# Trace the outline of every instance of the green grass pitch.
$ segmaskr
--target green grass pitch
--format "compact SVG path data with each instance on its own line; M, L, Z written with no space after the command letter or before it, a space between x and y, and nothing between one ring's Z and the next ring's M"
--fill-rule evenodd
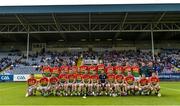
M161 92L162 96L161 97L153 96L136 96L116 97L112 97L102 96L94 97L92 96L85 99L84 99L81 97L47 97L37 96L29 97L25 97L26 85L26 83L22 82L11 82L2 83L1 81L0 86L0 105L45 105L172 105L180 105L180 82L161 82Z

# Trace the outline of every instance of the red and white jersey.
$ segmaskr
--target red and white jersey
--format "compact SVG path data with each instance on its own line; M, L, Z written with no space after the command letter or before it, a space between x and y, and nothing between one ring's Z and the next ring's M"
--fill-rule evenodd
M92 76L93 72L96 72L97 75L97 66L92 65L88 67L89 71L89 72Z
M42 70L44 74L45 73L51 73L52 71L50 66L43 66Z
M115 78L117 82L122 83L123 82L125 78L123 74L119 74L115 75Z
M119 70L122 74L124 73L124 69L123 66L114 66L114 70L115 74L117 74Z
M126 76L125 80L127 84L131 84L130 85L134 84L135 79L133 75L129 75L127 76Z
M159 81L159 79L156 75L155 77L151 77L149 78L149 82L154 85L156 85Z
M141 86L148 85L149 81L147 78L140 78L139 83Z
M60 70L65 72L67 75L69 72L69 67L64 65L60 67Z
M27 81L28 86L31 86L36 84L37 82L38 81L34 78L29 78Z
M106 69L106 73L109 74L114 74L114 67L112 66L107 66Z

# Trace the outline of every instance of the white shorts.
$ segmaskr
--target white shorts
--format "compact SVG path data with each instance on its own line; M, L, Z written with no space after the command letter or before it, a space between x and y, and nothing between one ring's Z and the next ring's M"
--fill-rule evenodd
M36 86L29 86L28 89L29 93L30 92L34 89L36 89Z
M41 90L49 90L51 88L48 86L39 86L38 89Z

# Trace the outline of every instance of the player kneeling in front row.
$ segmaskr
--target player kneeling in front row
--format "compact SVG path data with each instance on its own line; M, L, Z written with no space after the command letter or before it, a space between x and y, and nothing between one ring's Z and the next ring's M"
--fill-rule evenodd
M87 94L91 93L89 92L90 88L89 90L90 85L89 87L90 81L90 75L87 73L86 73L82 75L83 82L82 80L83 84L82 89L82 92L84 96L83 98L85 98Z
M68 95L72 95L70 96L76 95L76 74L73 73L73 70L69 70L68 78L67 82L68 86Z
M43 77L40 79L39 83L39 87L37 89L41 94L43 96L49 96L51 90L50 89L49 79L43 74L42 73Z
M107 89L106 87L108 95L111 96L116 96L118 94L115 94L115 86L114 88L115 82L115 75L113 74L108 74L107 76L108 80L107 87L106 85Z
M34 77L34 74L31 74L29 79L27 81L28 86L27 90L26 97L36 95L36 93L37 81Z
M82 95L82 89L83 85L82 76L81 74L77 74L76 77L75 90L78 96Z
M135 95L136 91L138 91L138 87L134 85L136 84L134 76L130 73L132 72L128 72L128 74L125 79L126 87L127 94L131 94Z
M151 92L154 92L156 95L161 96L160 91L159 93L160 90L159 79L156 74L157 73L152 73L152 75L149 80L151 89Z
M116 94L121 95L126 95L125 90L124 76L125 75L121 74L121 73L119 70L118 74L115 75L115 90Z
M57 96L62 96L66 94L66 92L65 88L67 88L67 76L64 71L61 71L60 75L58 77L59 80L59 84L57 88Z
M92 93L92 95L96 96L99 95L100 91L99 77L99 75L98 77L96 70L95 72L94 70L93 75L92 74L90 80L91 78L91 84L90 88Z
M142 76L139 81L138 84L139 82L139 94L141 95L145 95L143 94L148 95L149 95L150 87L148 79L145 77L145 74L142 74Z
M59 79L57 78L55 74L52 74L49 80L50 82L50 90L51 94L56 95L57 95L58 89L58 83Z

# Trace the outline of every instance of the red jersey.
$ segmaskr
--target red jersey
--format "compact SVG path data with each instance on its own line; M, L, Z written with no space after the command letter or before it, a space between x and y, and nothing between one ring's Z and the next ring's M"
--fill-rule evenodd
M130 75L126 77L125 80L127 83L128 84L132 85L134 83L135 79L133 75Z
M107 78L109 82L114 82L115 80L115 74L109 74L108 73Z
M140 68L137 66L132 66L132 71L138 73L139 73Z
M80 67L80 73L84 74L85 72L84 73L85 70L88 71L88 66L83 65L81 66Z
M114 70L113 66L107 66L106 69L106 73L109 74L114 74Z
M98 74L101 74L101 71L104 71L105 67L105 65L104 64L100 64L98 65L97 66Z
M65 74L60 74L58 77L61 83L65 83L67 79L67 75Z
M159 82L159 78L155 76L156 77L151 77L149 78L149 82L153 84L154 85L155 85Z
M51 73L51 67L47 66L43 66L43 70L42 68L43 73Z
M56 77L51 77L49 80L50 84L55 84L60 80Z
M41 86L47 86L49 82L49 79L46 77L42 77L39 82L40 82Z
M59 67L54 67L52 68L51 69L52 73L59 74L60 72L60 71Z
M90 78L93 83L95 83L99 80L99 76L97 75L91 75Z
M114 76L116 77L114 78L118 81L116 82L122 83L124 80L124 75L122 74L118 74Z
M74 72L72 73L77 73L78 71L78 67L77 66L73 66L69 68Z
M38 81L34 78L29 78L27 81L28 86L31 86L36 84L37 82Z
M60 67L61 72L63 70L67 75L69 72L69 67L64 65Z
M90 75L89 74L85 74L81 76L83 77L82 78L86 84L89 80L90 78Z
M118 73L119 70L122 74L124 71L122 66L114 66L114 70L115 74L119 74Z
M74 81L75 78L76 80L76 74L68 74L68 76L67 76L69 80L70 83L73 83Z
M106 67L105 66L104 64L101 64L97 65L97 67L98 70L102 70Z
M78 83L82 81L82 75L80 74L76 74L76 80Z
M148 81L149 83L148 79L144 78L141 78L139 81L139 82L141 86L148 85Z
M88 67L90 74L93 74L94 70L95 71L97 75L97 66L92 66L94 65Z

